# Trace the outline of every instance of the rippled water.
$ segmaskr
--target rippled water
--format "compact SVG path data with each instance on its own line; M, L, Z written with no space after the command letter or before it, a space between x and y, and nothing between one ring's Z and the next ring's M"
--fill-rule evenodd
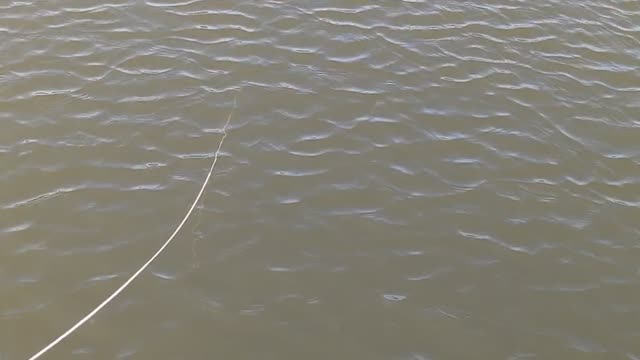
M198 208L170 248L131 287L87 324L45 356L54 359L640 359L640 2L633 0L360 1L268 1L244 2L196 0L0 1L0 360L28 358L82 317L134 272L173 231L193 200L205 176L235 98L239 101L212 182Z

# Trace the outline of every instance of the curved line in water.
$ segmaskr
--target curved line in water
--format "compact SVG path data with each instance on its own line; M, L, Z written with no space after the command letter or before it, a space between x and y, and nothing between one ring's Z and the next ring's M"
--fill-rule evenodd
M222 129L223 134L216 151L209 171L193 203L178 226L171 235L157 251L129 278L117 289L109 296L84 317L71 327L65 332L46 346L41 350L29 358L29 360L36 360L63 340L74 332L81 326L89 320L116 297L125 289L157 258L172 241L184 225L192 213L203 194L206 187L209 182L218 159L218 157L224 141L227 135L226 130L230 122L237 105L237 96L234 100L234 106L228 117L226 122Z

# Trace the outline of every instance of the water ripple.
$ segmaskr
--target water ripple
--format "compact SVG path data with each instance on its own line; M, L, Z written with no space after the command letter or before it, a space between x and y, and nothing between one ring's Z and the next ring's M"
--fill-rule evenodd
M203 177L234 97L242 89L214 181L180 241L144 281L114 312L137 318L133 323L163 330L117 332L100 346L91 344L70 352L147 357L176 350L162 336L178 339L183 358L226 357L256 357L233 342L212 343L179 334L212 333L224 327L231 338L240 333L261 352L282 358L280 339L291 339L286 349L345 350L333 357L392 358L561 358L589 354L635 358L637 353L633 321L640 310L632 302L638 271L636 258L640 201L638 93L640 11L634 1L467 2L463 1L291 2L226 3L198 0L113 0L103 3L8 1L0 5L0 164L0 286L8 299L0 305L0 319L16 332L0 339L8 358L22 358L34 328L68 322L69 309L85 307L135 265L168 232ZM347 344L326 328L353 338L382 323L386 334L397 331L399 341L378 337ZM164 300L174 311L156 311Z

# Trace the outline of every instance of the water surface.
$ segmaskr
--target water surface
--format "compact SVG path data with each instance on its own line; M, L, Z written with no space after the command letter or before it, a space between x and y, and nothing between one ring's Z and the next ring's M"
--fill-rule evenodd
M636 1L441 1L209 1L205 0L1 1L0 11L0 360L26 359L82 317L129 277L169 236L191 204L207 172L235 98L238 102L211 185L182 232L142 277L84 327L47 354L46 359L510 359L640 359L640 74L640 4Z

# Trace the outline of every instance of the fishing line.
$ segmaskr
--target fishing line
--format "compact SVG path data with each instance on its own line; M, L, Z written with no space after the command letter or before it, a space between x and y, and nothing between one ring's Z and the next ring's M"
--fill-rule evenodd
M38 352L29 358L29 360L36 360L74 332L81 326L93 317L104 307L116 297L125 289L157 258L172 241L187 221L200 200L211 177L219 156L219 154L227 134L226 130L237 107L237 95L234 99L234 105L221 131L223 135L214 154L213 160L207 175L193 203L182 220L172 234L164 243L139 269L108 297L101 303L69 329Z

